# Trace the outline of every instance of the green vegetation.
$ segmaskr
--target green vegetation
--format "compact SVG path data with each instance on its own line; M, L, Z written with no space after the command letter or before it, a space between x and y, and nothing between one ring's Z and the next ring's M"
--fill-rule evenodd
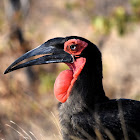
M135 19L139 21L140 19L140 0L130 0L130 2L132 6L133 12L134 14L132 15L136 18Z
M111 28L116 28L119 34L122 35L126 32L128 31L128 27L131 27L128 25L138 22L140 22L140 1L138 0L132 0L133 2L132 7L133 11L132 15L127 14L124 8L122 7L116 7L116 8L109 17L101 16L97 16L92 18L92 23L93 27L99 35L100 34L106 34L111 33L109 32L113 29Z
M131 24L135 24L136 22L140 22L140 0L130 0L130 4L132 9L129 14L123 6L121 6L115 7L115 9L111 11L112 12L108 15L107 16L97 15L94 14L94 7L96 6L94 2L90 0L86 1L81 1L83 2L76 1L66 2L65 5L66 9L67 9L70 11L72 11L76 9L79 10L85 14L84 16L88 16L91 20L91 24L93 27L94 31L98 34L109 34L112 29L112 28L116 28L119 34L122 35L126 33L129 29L132 26L128 26Z

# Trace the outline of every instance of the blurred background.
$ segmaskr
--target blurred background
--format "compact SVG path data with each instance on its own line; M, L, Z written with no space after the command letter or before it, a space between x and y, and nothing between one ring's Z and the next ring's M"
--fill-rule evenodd
M0 0L0 140L52 140L56 139L61 140L60 128L58 120L57 103L58 103L53 94L53 85L58 73L68 67L63 64L56 64L36 66L26 68L4 75L3 74L4 70L16 59L24 53L29 50L36 47L51 38L58 37L63 37L73 35L81 36L91 41L97 45L101 51L103 60L104 88L107 96L111 98L129 98L137 100L140 100L140 0L71 0L67 1L63 0L41 0L37 1L29 0Z

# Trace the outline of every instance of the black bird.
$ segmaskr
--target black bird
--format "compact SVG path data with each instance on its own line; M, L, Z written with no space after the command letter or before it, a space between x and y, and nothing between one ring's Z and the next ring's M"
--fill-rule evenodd
M55 82L54 87L54 93L57 99L61 102L59 105L59 113L60 121L62 132L63 140L140 140L140 102L135 100L127 99L109 99L105 94L102 83L102 63L101 54L98 48L94 44L87 40L81 37L75 36L71 36L63 38L56 38L49 40L43 44L36 48L26 53L14 62L6 69L5 74L12 71L20 68L27 67L32 65L36 65L52 63L64 63L68 65L70 69L64 71L60 73ZM17 64L27 58L29 58L38 55L44 55L40 57L21 64Z

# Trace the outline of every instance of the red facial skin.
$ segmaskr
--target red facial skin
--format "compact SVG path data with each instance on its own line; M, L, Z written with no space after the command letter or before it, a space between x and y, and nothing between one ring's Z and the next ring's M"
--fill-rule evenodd
M80 58L78 58L72 63L65 63L69 66L70 70L66 70L61 72L57 78L54 85L54 93L56 97L60 102L65 103L68 98L70 94L72 88L74 84L82 70L86 62L86 58L80 57L79 56L83 50L87 47L88 44L85 42L78 39L72 39L65 42L64 47L64 51L65 51L72 55L73 56L78 57ZM71 45L73 45L76 47L71 48Z
M68 52L68 53L73 55L74 56L80 55L82 51L86 48L88 44L86 42L82 41L79 39L70 39L72 40L67 40L69 41L65 42L64 47L64 51ZM77 45L77 46L75 50L71 50L70 46L72 45Z

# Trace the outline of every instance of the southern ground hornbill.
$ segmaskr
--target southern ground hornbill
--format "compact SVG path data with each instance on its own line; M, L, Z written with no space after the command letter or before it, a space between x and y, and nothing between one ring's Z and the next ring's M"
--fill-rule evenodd
M102 65L101 54L98 48L94 44L87 40L81 37L74 36L70 36L65 38L56 38L49 40L43 44L36 48L26 53L14 62L6 69L5 74L12 71L20 68L27 67L32 65L36 65L52 63L64 63L68 65L70 69L64 71L60 73L55 82L54 87L54 93L57 99L61 102L59 105L59 114L63 138L65 140L140 140L140 102L138 101L127 99L114 99L112 100L105 96L105 94L102 83ZM32 57L37 55L41 55L40 57L23 63L18 64L25 59Z

